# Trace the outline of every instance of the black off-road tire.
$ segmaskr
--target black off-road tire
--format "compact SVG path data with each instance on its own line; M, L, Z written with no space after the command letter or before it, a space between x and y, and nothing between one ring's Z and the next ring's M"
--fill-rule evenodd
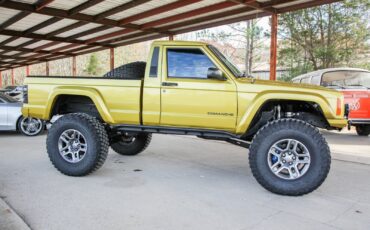
M140 133L135 136L135 140L134 141L129 143L122 141L116 142L111 145L111 148L117 153L121 155L131 156L136 155L142 152L148 147L150 143L152 138L152 134L148 133Z
M143 79L145 75L146 62L133 62L118 67L109 72L104 75L104 77L128 79Z
M303 195L311 192L318 188L324 181L329 173L331 161L330 150L326 141L317 128L303 121L294 119L281 119L269 123L262 127L253 138L250 148L249 161L252 172L257 181L266 189L274 193L282 195L297 196ZM272 145L281 139L296 139L306 146L310 154L311 162L307 172L299 178L290 180L284 179L279 177L273 173L268 164L268 152Z
M357 125L356 127L356 131L359 136L368 136L370 133L370 125Z
M46 142L48 155L55 168L62 173L69 176L85 176L100 168L104 163L107 157L109 148L109 143L108 136L104 127L100 121L94 117L80 113L71 113L63 116L56 121L49 130L48 133ZM69 129L73 129L78 131L86 138L87 150L86 154L80 162L74 163L70 163L63 158L59 152L58 145L58 140L62 133Z

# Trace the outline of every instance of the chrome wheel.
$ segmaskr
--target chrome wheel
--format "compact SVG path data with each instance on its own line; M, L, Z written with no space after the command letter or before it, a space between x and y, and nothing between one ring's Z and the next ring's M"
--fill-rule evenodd
M25 117L21 120L20 127L21 131L25 134L29 136L38 135L36 134L40 133L43 127L43 123L40 119L29 117Z
M71 163L77 163L81 161L85 156L87 152L87 143L85 138L79 131L72 129L68 129L61 134L58 141L58 146L59 152L63 159L68 162Z
M307 148L304 144L297 140L291 139L284 139L278 141L271 146L268 153L267 159L270 170L277 176L282 179L291 180L297 179L303 176L308 170L310 166L311 160L310 154Z

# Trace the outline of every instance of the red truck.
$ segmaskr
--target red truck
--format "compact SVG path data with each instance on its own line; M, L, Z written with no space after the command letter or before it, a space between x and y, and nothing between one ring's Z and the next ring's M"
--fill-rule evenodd
M349 108L349 126L354 125L356 128L357 134L361 136L368 136L370 133L370 71L362 69L352 68L329 68L308 73L297 77L292 80L292 82L297 83L319 85L337 90L343 92L345 101Z

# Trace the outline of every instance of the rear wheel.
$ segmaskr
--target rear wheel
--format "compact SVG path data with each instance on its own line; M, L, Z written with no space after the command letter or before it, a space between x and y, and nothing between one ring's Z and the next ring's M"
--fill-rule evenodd
M124 134L120 136L119 141L116 142L111 145L111 148L117 153L123 155L128 155L133 156L131 155L136 155L145 150L151 142L152 134L148 133L137 133L139 134L132 135Z
M108 136L104 127L97 119L86 114L75 113L65 115L57 120L51 127L48 133L47 140L47 149L48 155L53 165L63 174L71 176L84 176L100 168L106 160L109 148L108 140Z
M368 136L370 133L370 125L357 125L356 127L356 131L359 136Z
M269 123L260 129L253 139L250 149L249 161L252 172L257 181L265 188L271 192L283 195L297 196L306 194L313 191L321 185L327 176L330 168L331 159L328 144L318 130L318 129L303 121L292 119L282 119Z

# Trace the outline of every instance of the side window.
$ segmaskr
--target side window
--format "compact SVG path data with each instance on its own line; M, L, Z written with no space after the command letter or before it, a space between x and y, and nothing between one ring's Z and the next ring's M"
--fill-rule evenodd
M321 83L321 75L317 75L313 76L311 80L311 84L318 85L322 84Z
M151 60L150 69L149 77L157 77L158 73L158 68L159 52L159 47L155 47L153 50L153 55Z
M193 78L206 79L207 77L208 68L215 66L209 58L200 49L194 48L188 48L190 49L182 48L169 48L167 50L168 78Z
M309 84L310 82L310 77L304 77L306 78L302 78L301 83Z

